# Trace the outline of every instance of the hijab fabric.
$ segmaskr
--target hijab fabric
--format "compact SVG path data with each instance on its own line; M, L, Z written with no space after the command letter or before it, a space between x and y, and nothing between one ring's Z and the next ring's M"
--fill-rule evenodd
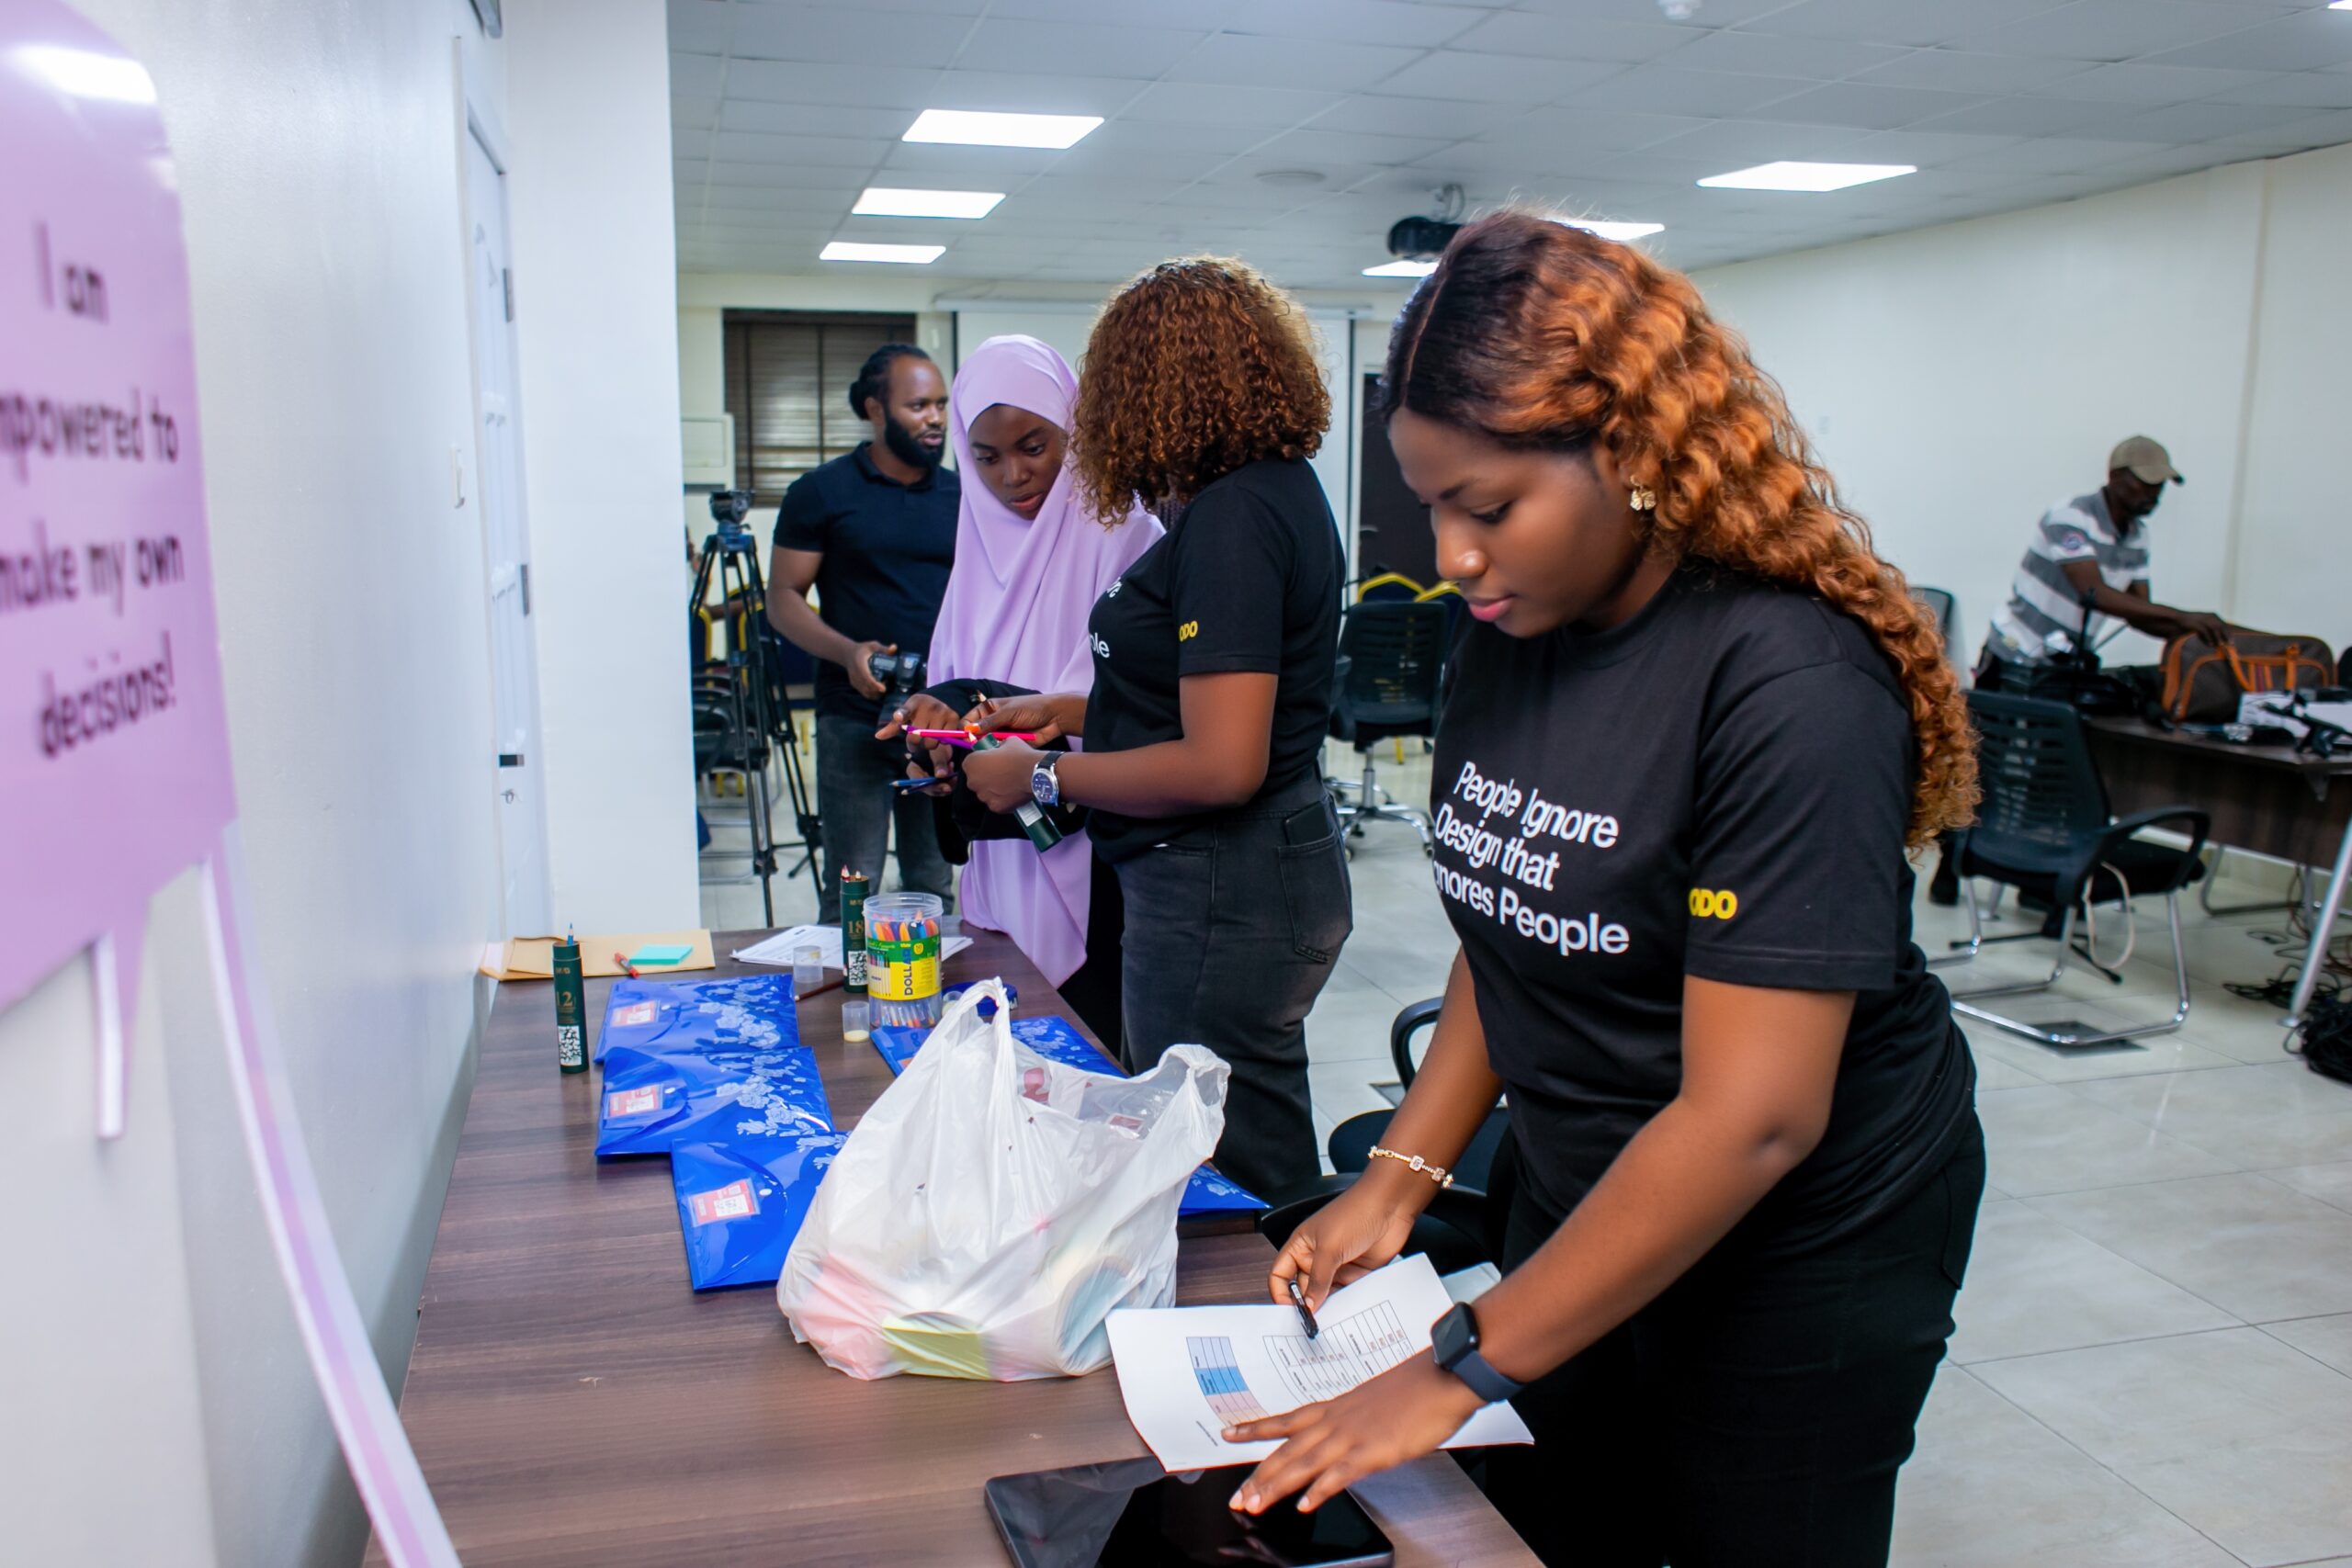
M964 359L951 389L950 430L962 482L955 561L929 653L930 680L991 679L1046 692L1091 691L1093 666L1086 624L1096 601L1161 534L1161 525L1138 504L1118 526L1106 527L1078 500L1076 475L1066 462L1035 519L1023 518L999 501L979 478L970 447L969 424L991 407L1011 404L1069 431L1078 387L1076 375L1057 351L1033 336L992 336ZM958 894L965 922L1008 934L1052 984L1058 986L1083 964L1090 907L1091 844L1078 832L1041 855L1024 840L975 841Z

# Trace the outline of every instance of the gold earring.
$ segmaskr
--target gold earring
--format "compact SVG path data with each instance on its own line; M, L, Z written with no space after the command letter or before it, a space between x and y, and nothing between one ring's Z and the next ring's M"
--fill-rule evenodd
M1646 513L1654 510L1657 505L1657 497L1654 491L1646 486L1634 486L1630 493L1630 504L1634 511Z

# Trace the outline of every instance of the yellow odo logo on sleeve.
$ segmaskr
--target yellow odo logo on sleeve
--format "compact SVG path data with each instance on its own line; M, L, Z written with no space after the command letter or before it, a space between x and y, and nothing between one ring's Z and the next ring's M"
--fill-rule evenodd
M1689 893L1689 912L1694 917L1730 920L1737 912L1738 901L1736 893L1727 890L1720 891L1694 888Z
M1180 642L1192 639L1197 636L1199 631L1199 622L1195 620L1182 624L1178 630L1178 638Z

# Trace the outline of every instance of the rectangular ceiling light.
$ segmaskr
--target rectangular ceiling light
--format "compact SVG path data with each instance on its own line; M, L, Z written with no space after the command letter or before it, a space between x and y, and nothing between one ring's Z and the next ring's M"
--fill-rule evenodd
M1611 241L1627 242L1664 231L1665 225L1659 223L1599 220L1580 220L1562 218L1555 220L1566 226L1574 227Z
M934 261L943 254L945 247L941 245L879 243L832 241L820 253L820 260L832 261L926 265Z
M1438 264L1433 261L1397 260L1363 269L1363 276L1373 277L1402 277L1416 278L1428 276L1435 271Z
M1069 148L1104 122L1100 117L925 109L902 137L908 142L933 142L1057 150Z
M986 217L1003 198L1005 193L975 191L866 187L852 209L854 215L935 219L978 220Z
M1872 164L1804 162L1778 162L1700 179L1696 184L1708 187L1810 192L1826 192L1917 172L1915 165Z

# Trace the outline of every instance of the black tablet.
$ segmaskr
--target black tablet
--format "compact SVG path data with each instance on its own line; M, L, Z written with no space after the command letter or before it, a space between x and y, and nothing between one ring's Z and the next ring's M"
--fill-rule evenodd
M1195 1565L1259 1565L1262 1568L1387 1568L1395 1560L1390 1543L1353 1497L1343 1493L1305 1515L1287 1498L1255 1517L1236 1513L1227 1505L1252 1467L1244 1465L1170 1476L1154 1461L1147 1459L993 1478L986 1483L987 1506L1019 1568L1192 1568Z

